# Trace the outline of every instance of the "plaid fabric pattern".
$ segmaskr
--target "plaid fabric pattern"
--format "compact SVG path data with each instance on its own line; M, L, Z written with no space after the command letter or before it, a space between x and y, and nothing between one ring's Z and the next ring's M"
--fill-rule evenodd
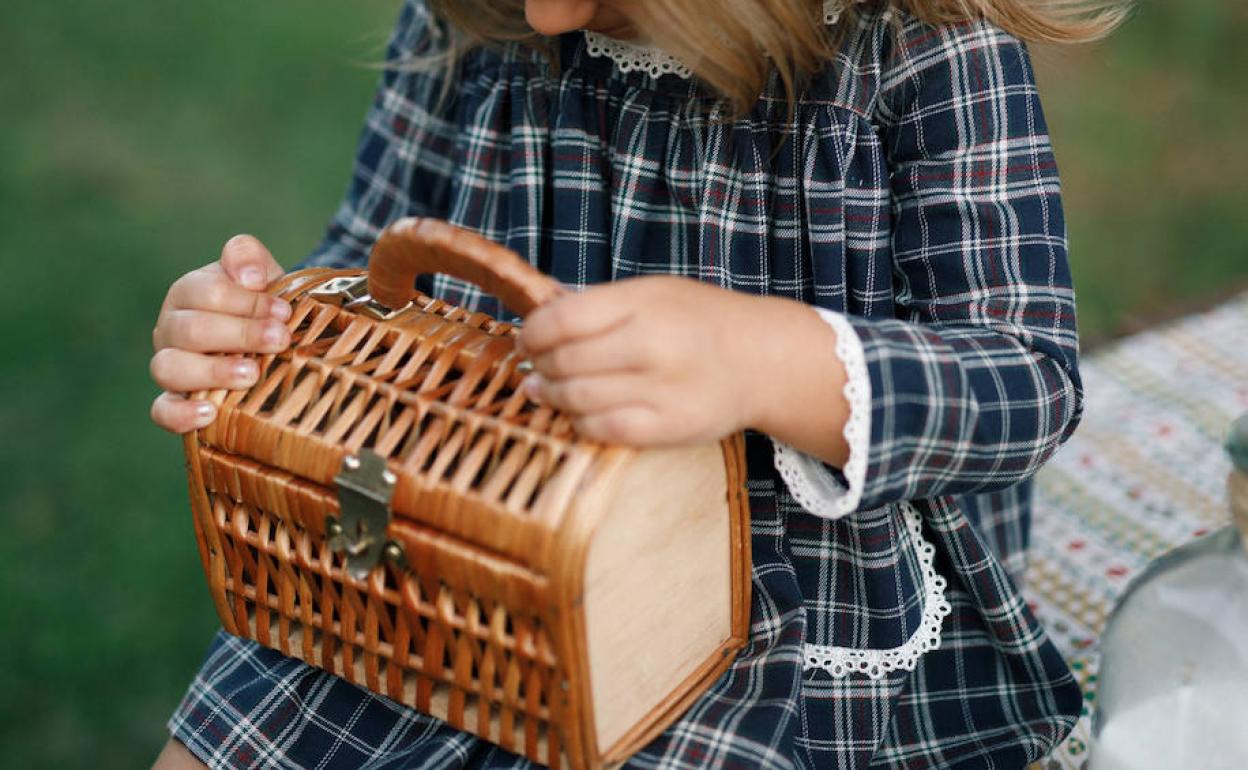
M751 644L726 674L671 728L629 762L634 768L1020 767L1044 754L1075 722L1081 698L1071 674L1020 597L1012 576L1021 574L1029 524L1032 474L1074 427L1080 408L1073 307L1057 175L1026 49L986 23L933 28L886 10L865 12L833 61L808 84L792 114L775 82L744 119L717 118L711 96L690 80L618 72L608 60L586 56L582 34L558 40L561 67L554 71L535 53L514 48L470 54L445 99L440 78L401 64L408 57L430 53L446 36L420 0L408 0L392 43L392 60L366 124L350 189L311 264L359 265L383 225L403 215L440 216L501 241L564 282L578 286L649 273L678 274L745 292L786 296L848 315L863 343L872 384L871 447L861 510L835 521L813 517L796 503L774 470L766 437L747 436L754 572ZM220 767L525 767L525 761L254 644L220 636L169 726L199 757ZM836 678L803 665L804 644L876 649L898 646L915 631L922 613L922 575L898 505L907 500L920 510L953 611L944 621L941 644L910 671ZM466 306L503 315L495 299L440 275L421 288Z

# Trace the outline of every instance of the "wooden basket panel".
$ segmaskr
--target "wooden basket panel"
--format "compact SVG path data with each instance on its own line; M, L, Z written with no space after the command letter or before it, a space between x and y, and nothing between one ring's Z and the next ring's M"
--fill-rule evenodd
M226 629L298 658L546 765L597 768L618 762L664 728L720 673L743 642L749 603L748 524L739 436L721 445L728 475L716 468L707 499L730 508L733 524L705 546L710 558L731 549L732 595L724 585L711 622L714 639L690 651L627 709L594 698L618 699L630 684L626 670L616 671L624 691L590 685L593 672L586 651L586 561L589 544L613 491L629 499L615 503L647 506L661 533L668 521L640 498L663 492L644 480L620 485L618 475L638 451L578 440L567 417L529 400L519 386L525 374L510 325L423 296L394 318L380 319L308 294L327 280L360 272L315 269L286 275L274 290L293 304L291 347L260 360L262 376L252 389L195 394L219 405L217 421L186 439L196 531L214 603ZM336 480L347 457L366 450L382 457L398 481L387 480L391 518L385 536L402 544L405 563L386 562L362 579L352 578L326 540L326 517L340 514ZM612 639L611 629L627 618L595 614L596 639ZM623 514L604 539L629 543L631 517ZM598 603L607 608L644 593L627 586ZM731 638L724 641L724 615L731 600ZM701 464L717 464L716 453L703 447ZM628 564L643 574L660 569L636 564ZM710 578L722 585L722 570Z
M416 526L403 524L392 532L406 544L414 570L387 564L360 582L346 576L343 558L326 547L308 502L329 494L291 476L266 483L254 463L205 448L201 452L206 498L216 543L205 548L208 572L223 568L224 578L215 597L226 629L378 692L537 761L554 766L566 763L559 719L566 707L566 687L548 629L550 621L512 608L545 606L546 582L521 566Z
M291 320L292 347L262 361L263 376L249 391L215 391L208 396L219 404L219 419L199 433L199 441L330 488L345 456L367 449L386 457L399 479L392 507L399 513L520 559L532 559L558 525L571 495L589 472L600 446L575 440L567 417L527 399L518 388L522 376L509 325L423 297L421 306L394 320L380 322L306 296L321 280L300 283Z

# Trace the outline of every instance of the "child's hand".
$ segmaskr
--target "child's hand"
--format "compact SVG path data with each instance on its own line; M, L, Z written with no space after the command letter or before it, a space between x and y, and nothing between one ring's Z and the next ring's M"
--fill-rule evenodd
M263 292L269 283L283 274L282 268L258 239L240 234L225 244L220 260L182 276L171 287L165 299L153 335L154 354L150 363L151 376L164 391L151 405L151 418L161 427L179 434L203 427L215 420L216 408L211 402L187 400L183 393L204 389L245 388L255 383L259 375L256 360L221 353L275 353L289 345L290 335L284 323L292 313L289 303Z
M756 345L751 332L760 300L687 279L667 277L647 277L599 286L559 299L531 313L519 335L519 343L532 360L536 371L525 384L536 399L572 414L577 430L587 438L638 445L693 443L717 439L750 424L754 418L755 367L751 354Z

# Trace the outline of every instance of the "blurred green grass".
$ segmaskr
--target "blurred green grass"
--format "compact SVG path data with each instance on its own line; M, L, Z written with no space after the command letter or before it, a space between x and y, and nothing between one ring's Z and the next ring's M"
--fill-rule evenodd
M1248 287L1248 144L1244 140L1248 117L1248 36L1248 6L1236 0L1146 0L1138 4L1135 16L1105 44L1081 48L1037 48L1035 59L1063 181L1082 338L1093 344L1205 304L1212 298Z
M215 624L193 544L178 442L147 423L149 334L159 302L172 278L212 259L227 236L245 230L260 235L289 266L312 247L344 188L360 119L370 99L397 0L196 4L86 0L73 5L7 0L0 32L0 255L6 348L0 367L0 594L5 606L0 618L0 767L129 768L148 764L164 739L163 724L201 659ZM1108 43L1086 49L1041 49L1036 56L1064 182L1084 338L1099 341L1248 283L1248 158L1242 138L1248 115L1241 73L1248 72L1248 14L1236 0L1155 0Z
M231 233L253 231L289 266L313 247L348 180L354 144L398 2L322 2L116 3L94 0L71 4L7 0L0 24L0 105L0 249L7 353L0 364L0 508L5 535L0 538L0 651L0 767L131 768L149 765L163 741L164 724L200 660L217 624L203 584L190 526L179 442L149 425L146 414L153 391L146 372L154 313L175 276L214 259Z

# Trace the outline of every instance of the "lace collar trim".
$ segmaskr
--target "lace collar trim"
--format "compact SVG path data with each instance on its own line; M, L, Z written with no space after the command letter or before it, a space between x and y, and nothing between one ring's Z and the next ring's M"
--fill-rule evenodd
M637 71L643 72L655 78L669 74L685 79L691 78L692 72L688 66L675 57L657 48L639 45L615 39L597 32L584 31L589 56L610 58L622 73ZM824 0L824 23L830 25L838 22L846 4L858 0Z

